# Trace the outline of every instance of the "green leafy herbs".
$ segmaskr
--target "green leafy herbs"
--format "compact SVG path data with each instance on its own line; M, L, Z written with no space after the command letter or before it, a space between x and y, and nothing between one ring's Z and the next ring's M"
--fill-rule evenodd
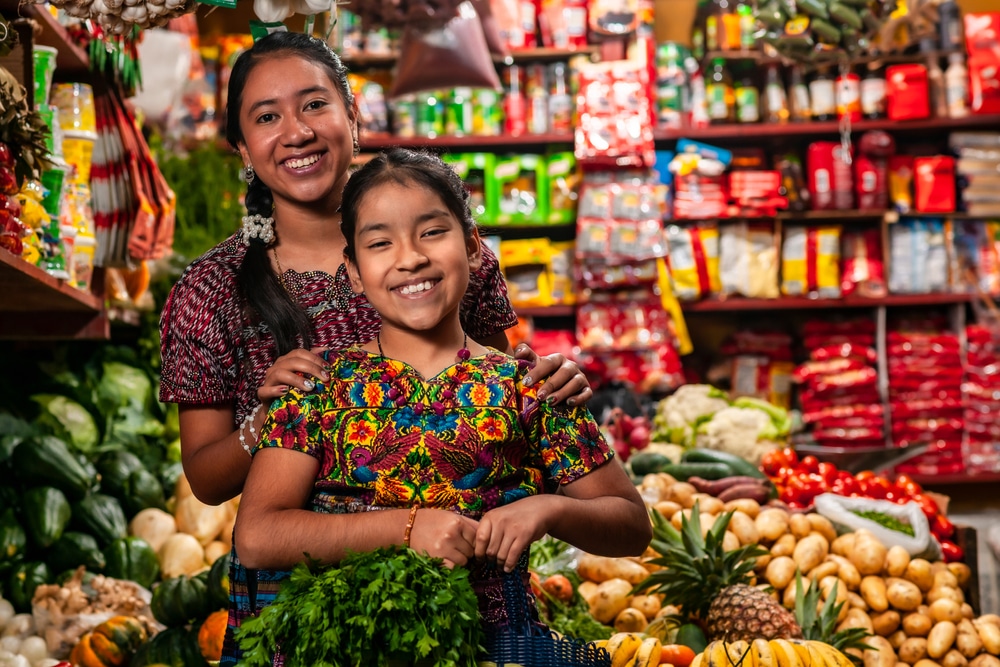
M546 535L540 540L532 544L529 555L529 569L544 578L556 574L562 574L570 580L573 588L573 595L569 600L564 602L538 587L538 595L539 611L545 623L553 630L563 635L585 641L593 641L610 638L614 629L595 620L589 611L589 606L577 590L581 580L573 565L579 551L567 543Z
M476 597L464 568L445 568L441 561L401 547L389 547L346 556L337 567L325 568L299 563L283 586L273 604L265 608L258 617L245 621L236 636L244 653L242 667L269 667L276 649L281 646L287 667L384 667L399 660L408 665L418 661L431 667L475 667L483 636Z
M913 527L909 524L894 517L884 513L872 510L854 510L853 513L857 515L875 522L890 530L903 533L911 537L915 535Z

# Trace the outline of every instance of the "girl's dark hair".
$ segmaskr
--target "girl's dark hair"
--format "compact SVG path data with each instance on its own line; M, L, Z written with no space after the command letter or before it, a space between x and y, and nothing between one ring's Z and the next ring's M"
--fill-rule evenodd
M371 188L390 182L407 185L411 184L425 187L438 195L449 210L458 220L467 236L477 228L469 207L470 195L462 180L453 169L437 156L428 153L401 148L394 148L379 154L353 173L344 189L341 203L342 231L346 240L345 255L355 261L355 235L358 210L364 197Z
M349 114L354 114L354 97L347 79L347 70L335 52L322 40L300 33L283 31L269 34L256 42L238 57L232 69L228 84L228 96L226 116L226 139L235 148L244 141L240 120L240 112L245 84L256 65L275 57L298 56L324 67L342 99ZM257 238L250 242L238 275L239 285L251 311L273 332L279 357L296 348L300 336L305 349L311 346L311 323L308 316L283 288L268 259L266 245ZM270 189L258 178L254 178L247 188L245 203L248 213L269 217L273 210L273 199Z

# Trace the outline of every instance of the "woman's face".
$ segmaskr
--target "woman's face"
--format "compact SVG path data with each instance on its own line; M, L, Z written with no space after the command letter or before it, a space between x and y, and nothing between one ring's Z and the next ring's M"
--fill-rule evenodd
M468 287L470 272L480 268L481 252L478 235L467 236L460 222L435 192L420 186L389 181L374 187L365 194L357 211L357 223L354 236L355 260L346 262L353 287L358 292L363 291L371 304L382 315L383 325L414 331L429 331L456 314Z
M321 204L334 208L339 205L340 197L352 159L357 130L354 109L349 110L324 67L298 55L283 55L259 62L248 75L239 116L244 141L238 146L244 162L252 165L257 177L271 189L277 209L284 203L307 206Z

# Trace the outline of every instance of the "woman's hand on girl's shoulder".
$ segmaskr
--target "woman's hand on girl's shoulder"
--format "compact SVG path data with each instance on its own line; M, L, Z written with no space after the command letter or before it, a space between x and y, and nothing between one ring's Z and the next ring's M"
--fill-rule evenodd
M539 400L546 400L551 404L565 403L571 406L583 405L592 398L593 392L585 375L577 364L560 353L556 353L545 356L539 356L525 344L520 344L515 349L515 357L530 362L532 369L523 381L526 386L544 381L544 386L539 389L537 395Z
M258 398L265 404L281 396L291 388L296 388L308 392L313 390L320 383L329 380L326 361L321 356L327 348L314 348L310 350L296 349L278 358L275 362L265 373L264 381L258 389Z

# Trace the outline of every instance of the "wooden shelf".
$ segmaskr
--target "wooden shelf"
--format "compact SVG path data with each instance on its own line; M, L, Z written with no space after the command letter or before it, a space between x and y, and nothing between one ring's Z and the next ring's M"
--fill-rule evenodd
M23 3L17 6L21 15L38 21L42 27L41 33L36 34L35 40L38 44L58 49L56 75L59 79L68 80L79 79L80 75L89 74L90 63L88 54L74 42L66 30L47 9L39 5ZM0 6L3 10L8 11L9 0L0 0Z
M682 310L689 313L792 310L801 309L823 309L932 306L953 305L969 303L974 295L954 293L940 293L938 294L889 295L883 298L852 297L833 299L813 299L805 297L784 297L773 299L759 299L736 297L725 299L711 299L695 302L682 302Z
M375 151L393 147L405 147L412 148L426 147L447 149L452 148L460 148L464 150L475 148L485 148L542 147L552 144L573 145L574 135L570 133L557 133L559 134L475 136L439 136L434 138L422 137L400 137L393 135L380 135L372 134L362 135L360 142L362 151Z
M496 56L492 57L495 63L501 65L509 65L517 63L546 63L566 61L571 58L579 56L594 58L600 51L599 46L589 46L584 49L573 50L550 48L536 48L513 51L506 57ZM398 53L393 52L388 54L372 54L360 53L343 57L343 61L351 70L370 69L389 69L395 66L399 57Z
M73 287L6 251L0 251L0 314L0 339L107 339L111 333L101 297Z

